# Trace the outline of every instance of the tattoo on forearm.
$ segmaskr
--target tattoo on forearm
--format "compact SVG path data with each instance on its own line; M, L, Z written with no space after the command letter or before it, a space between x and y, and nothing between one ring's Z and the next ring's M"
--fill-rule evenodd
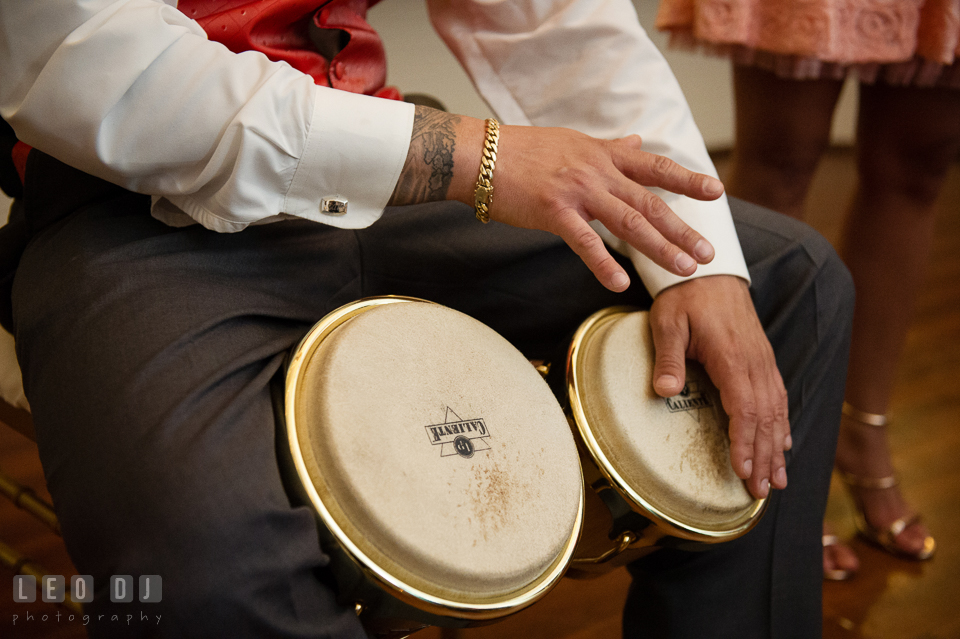
M411 142L406 160L397 185L389 203L393 205L401 205L443 200L446 196L453 176L453 159L456 139L455 134L455 126L461 121L458 116L421 106L417 106Z

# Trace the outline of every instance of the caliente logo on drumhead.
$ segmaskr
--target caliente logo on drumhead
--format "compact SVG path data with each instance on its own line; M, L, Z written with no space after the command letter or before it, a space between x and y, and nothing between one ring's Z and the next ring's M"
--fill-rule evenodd
M457 455L466 458L472 457L476 451L490 450L490 446L484 440L490 437L490 433L482 417L471 419L463 420L448 406L446 410L444 423L431 425L425 427L427 435L432 445L441 445L441 457Z
M683 389L678 395L662 399L671 413L684 411L688 412L708 408L713 408L713 404L708 395L700 389L700 384L698 381L688 380Z

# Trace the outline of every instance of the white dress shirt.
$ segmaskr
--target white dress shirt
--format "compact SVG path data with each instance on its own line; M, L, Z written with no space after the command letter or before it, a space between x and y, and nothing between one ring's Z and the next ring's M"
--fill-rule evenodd
M256 52L235 54L207 38L203 29L176 9L174 0L0 0L0 112L24 142L90 174L154 197L153 215L174 226L197 222L218 232L238 231L251 224L292 216L345 228L364 228L378 220L397 182L408 149L414 113L412 105L315 86L310 77ZM667 156L692 170L717 175L680 89L663 58L641 28L629 0L428 0L432 22L504 124L570 127L604 139L640 133L646 150ZM725 197L709 204L658 191L670 207L714 244L718 255L710 265L700 266L695 276L724 273L749 279ZM629 255L652 295L682 279L663 270L600 227L603 237L616 249ZM337 216L322 213L321 201L333 197L348 200L347 213Z

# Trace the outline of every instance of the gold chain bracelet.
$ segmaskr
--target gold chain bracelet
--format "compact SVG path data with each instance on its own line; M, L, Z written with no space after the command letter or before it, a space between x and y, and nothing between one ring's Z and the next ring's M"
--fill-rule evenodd
M485 138L479 175L475 190L475 209L477 219L484 223L489 223L489 208L492 204L494 188L492 184L493 173L496 161L499 136L499 123L494 119L490 118L485 120Z

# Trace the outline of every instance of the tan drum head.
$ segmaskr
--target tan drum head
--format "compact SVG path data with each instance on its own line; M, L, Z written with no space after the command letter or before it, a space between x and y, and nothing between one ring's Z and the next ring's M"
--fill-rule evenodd
M287 427L297 472L324 523L360 565L376 580L442 614L470 618L492 618L491 612L532 603L561 576L580 531L582 503L582 481L576 447L561 408L544 381L518 350L484 324L443 306L407 298L376 298L347 306L323 319L299 345L288 372L285 403Z
M766 501L754 499L732 469L729 454L728 419L721 406L719 394L700 365L688 359L686 386L682 394L664 400L652 390L654 351L647 313L616 308L598 312L582 325L571 348L568 376L572 413L585 444L603 474L640 513L671 529L672 535L703 541L720 541L740 536L756 523Z

